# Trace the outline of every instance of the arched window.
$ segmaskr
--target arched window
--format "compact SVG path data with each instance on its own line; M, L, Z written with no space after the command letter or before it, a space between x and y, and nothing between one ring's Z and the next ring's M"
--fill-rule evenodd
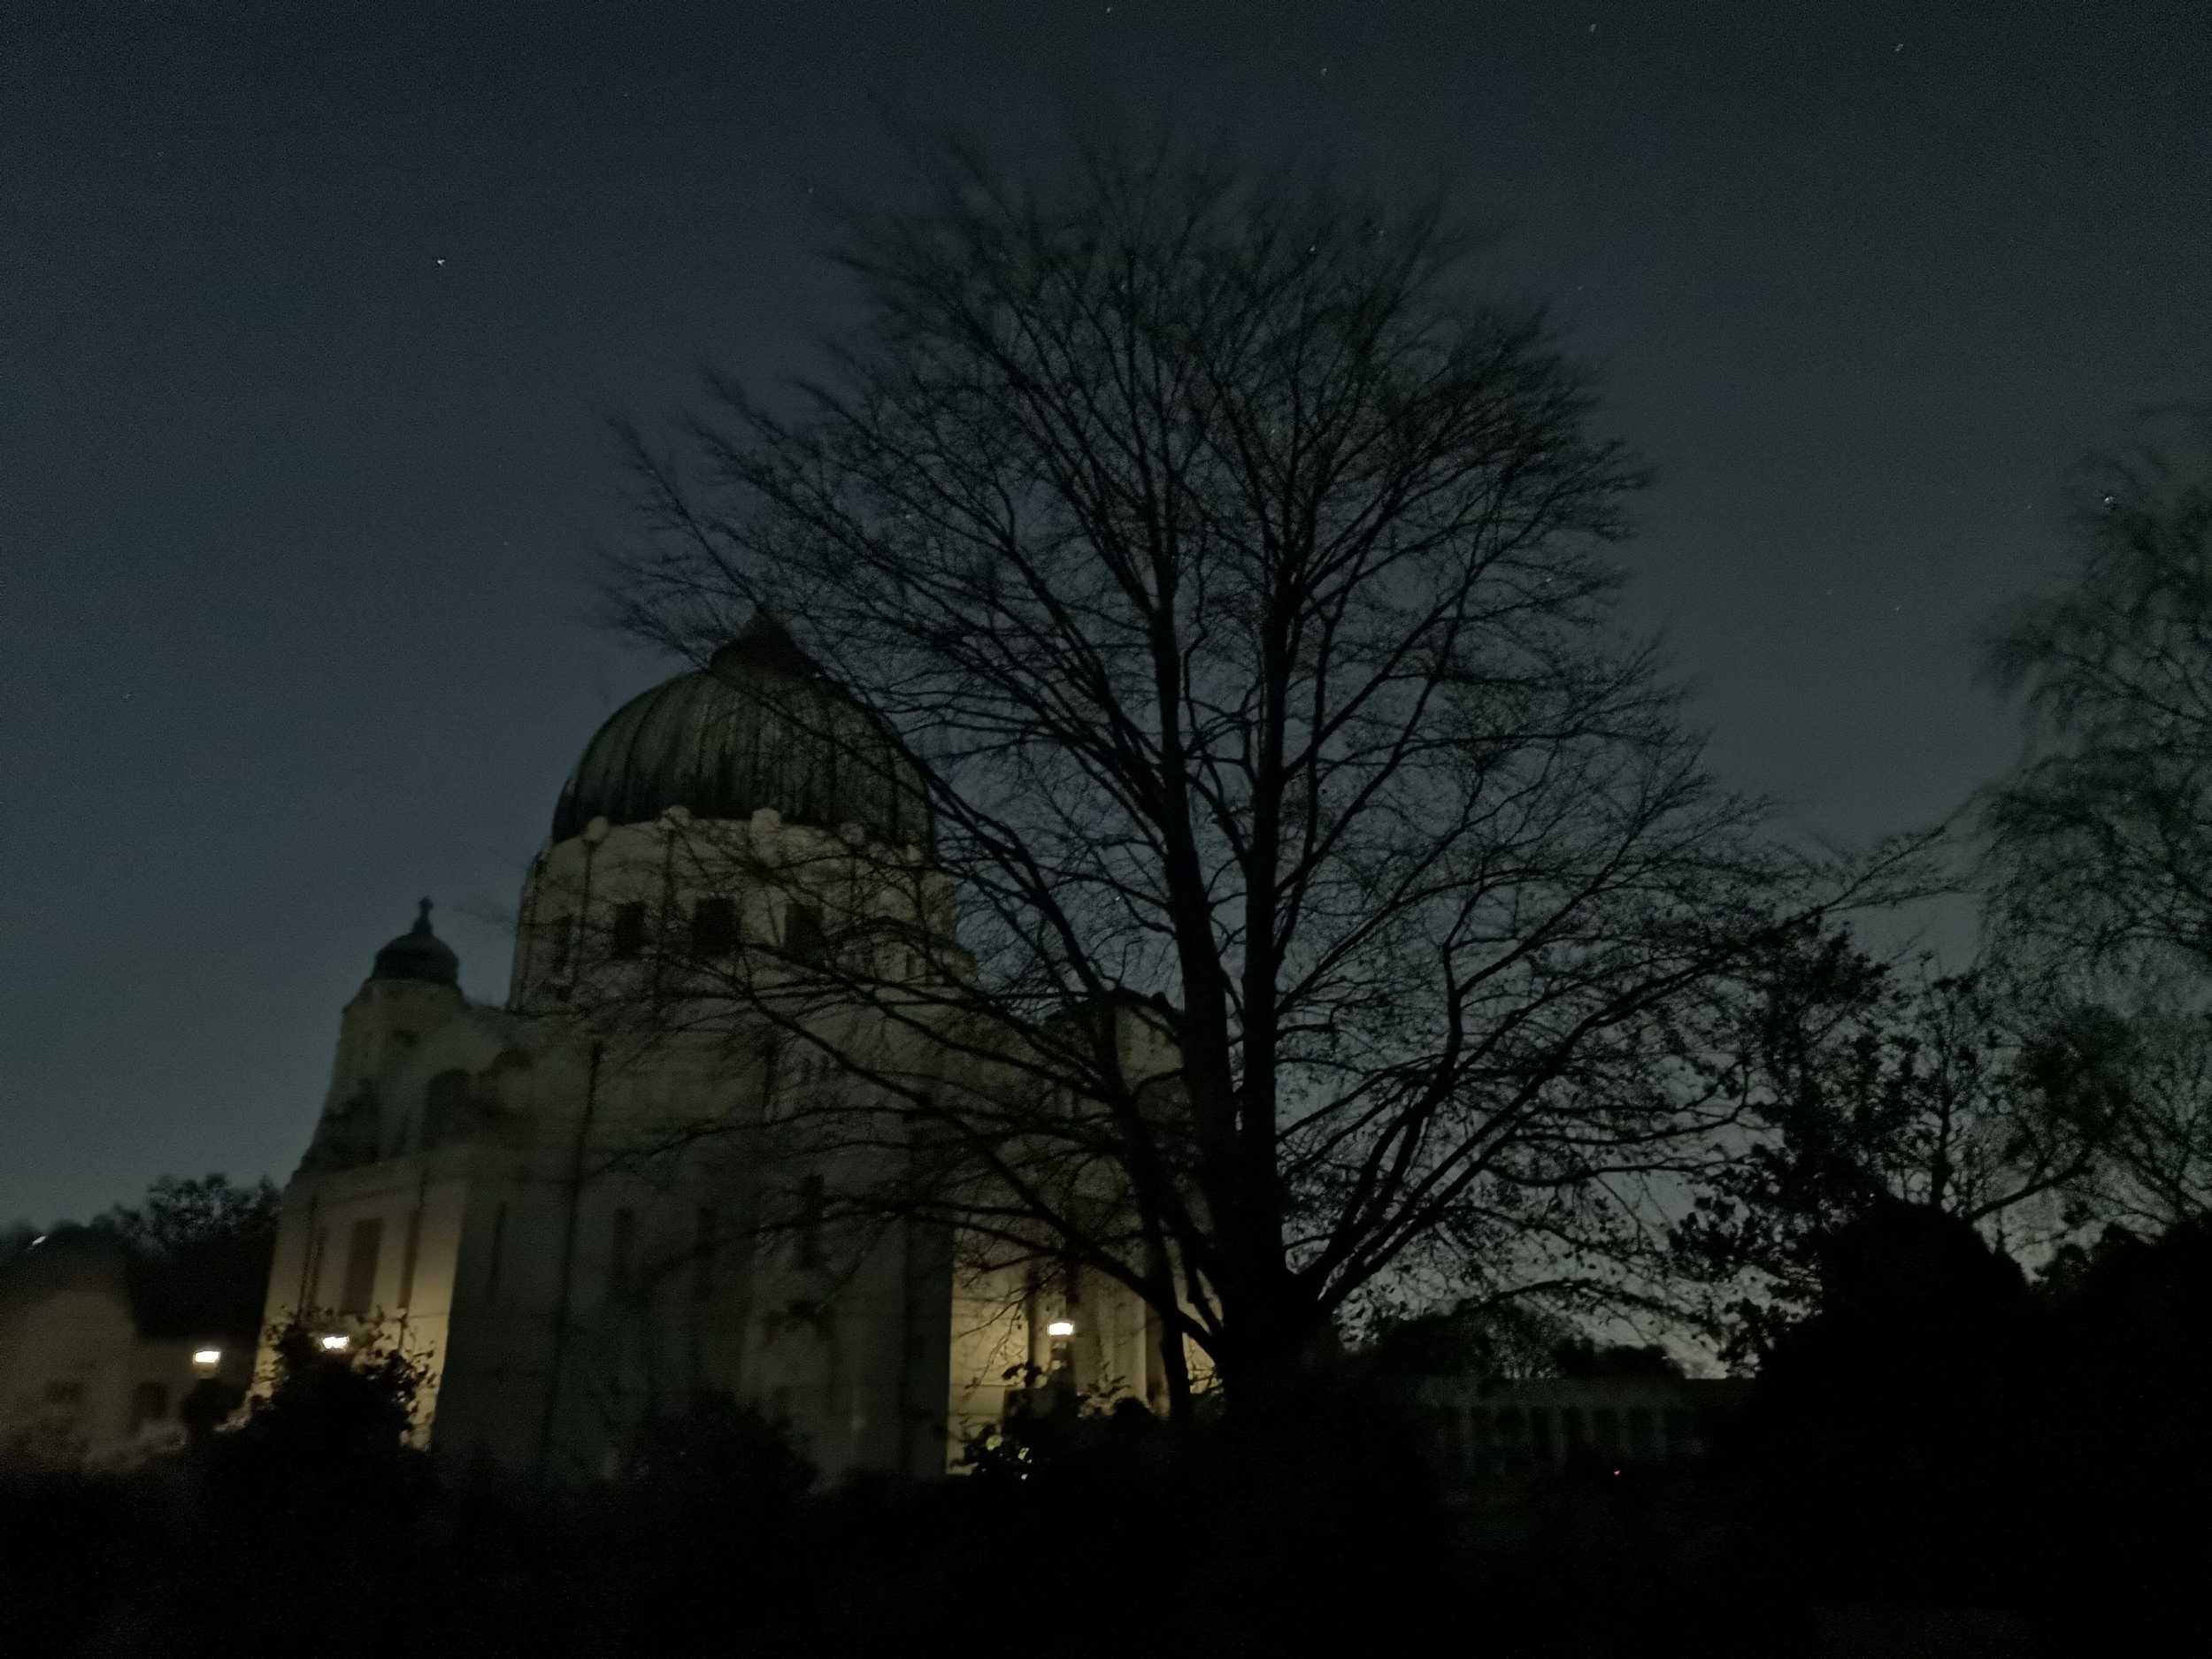
M351 1228L347 1264L338 1309L339 1313L361 1317L370 1313L374 1306L383 1228L381 1218L357 1219Z
M616 904L613 909L609 938L609 956L616 959L633 959L642 954L646 941L646 905L639 900Z
M470 1076L461 1069L449 1069L434 1075L426 1086L422 1125L422 1146L426 1149L441 1144L458 1133L465 1124L470 1102Z
M574 918L564 915L544 924L549 942L548 973L557 977L565 973L569 965L574 927Z
M735 900L728 896L718 895L701 898L695 904L692 916L691 950L695 957L709 959L729 956L737 946L737 921Z

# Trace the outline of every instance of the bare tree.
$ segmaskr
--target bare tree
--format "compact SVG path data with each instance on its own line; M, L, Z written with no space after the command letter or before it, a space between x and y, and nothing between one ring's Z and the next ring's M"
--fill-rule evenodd
M2078 1194L2088 1212L2156 1227L2202 1213L2212 1193L2212 1105L2208 1104L2207 993L2212 985L2212 427L2200 411L2175 442L2169 419L2132 452L2092 462L2079 476L2074 515L2081 562L2069 584L2016 607L1988 642L1986 665L1997 684L2024 697L2030 745L2019 765L1982 796L1987 909L1994 934L2011 956L2034 966L2046 1026L2036 1053L2054 1108L2095 1124L2102 1151Z
M2075 516L2083 559L2071 584L2018 606L1988 643L1986 664L1998 685L2024 696L2031 746L2020 766L1983 796L1991 918L2009 942L2042 947L2070 969L2156 966L2202 978L2212 966L2212 428L2197 433L2206 452L2185 464L2149 450L2087 468Z
M1019 186L956 144L941 150L928 204L856 222L842 253L871 319L784 413L723 382L673 455L631 435L650 534L611 561L609 592L626 626L701 664L757 608L790 620L793 673L826 675L897 741L930 814L926 851L856 836L816 873L757 866L704 823L683 837L694 879L812 892L768 946L673 964L649 1018L724 1030L803 1071L772 1133L882 1156L882 1186L835 1195L853 1214L895 1208L1131 1287L1160 1320L1164 1352L1194 1342L1241 1397L1264 1395L1380 1275L1569 1289L1594 1282L1593 1248L1633 1225L1639 1184L1692 1167L1734 1108L1690 1075L1670 1019L1727 977L1806 873L1759 841L1759 808L1716 787L1651 652L1616 628L1614 543L1641 471L1591 428L1592 394L1532 319L1458 303L1455 253L1438 219L1333 188L1244 184L1225 166L1091 150L1064 188ZM868 744L818 713L816 740L864 767ZM937 879L958 900L957 945L938 924ZM845 1010L902 1041L862 1041Z
M2049 1120L2085 1137L2094 1156L2068 1186L2082 1221L2104 1220L2156 1233L2212 1212L2212 1020L2200 1008L2152 1002L2124 1008L2082 1002L2058 1005L2024 1056L2037 1100Z

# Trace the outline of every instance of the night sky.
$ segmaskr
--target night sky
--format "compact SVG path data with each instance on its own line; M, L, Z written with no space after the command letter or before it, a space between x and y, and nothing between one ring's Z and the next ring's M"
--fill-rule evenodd
M1394 192L1443 188L1487 238L1478 276L1499 294L1539 298L1609 389L1608 419L1664 469L1633 549L1635 619L1667 630L1730 780L1791 797L1801 826L1860 838L1943 816L2013 752L2015 725L1974 682L1970 637L1994 608L2062 568L2056 480L2136 410L2212 389L2212 19L2202 4L1735 5L1048 4L147 6L0 7L0 1220L88 1213L166 1171L289 1175L317 1113L341 1005L426 892L478 998L504 994L507 913L565 772L598 720L659 671L588 624L588 546L623 528L600 411L672 410L707 358L764 384L803 369L843 301L818 263L827 202L897 190L904 165L875 104L973 127L1011 154L1049 136L1071 103L1325 163Z

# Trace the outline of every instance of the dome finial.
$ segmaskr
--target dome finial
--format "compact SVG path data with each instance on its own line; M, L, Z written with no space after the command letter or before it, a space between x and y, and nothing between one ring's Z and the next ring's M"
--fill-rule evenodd
M434 935L430 918L433 903L431 897L426 896L419 900L419 914L411 930L412 935L426 937Z
M820 670L799 645L776 612L764 603L757 605L749 620L729 641L711 655L708 671L727 678L741 676L755 670L799 678L818 678Z

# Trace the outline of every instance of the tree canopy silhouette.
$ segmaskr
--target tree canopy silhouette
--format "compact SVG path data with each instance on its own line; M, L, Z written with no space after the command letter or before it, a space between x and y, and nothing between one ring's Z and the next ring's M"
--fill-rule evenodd
M1993 919L2006 935L2098 964L2135 965L2146 957L2200 975L2212 969L2212 426L2200 418L2188 456L2148 449L2093 464L2083 472L2073 515L2081 560L2070 583L2016 607L1987 642L1985 664L1996 683L2024 698L2031 747L2021 765L1983 796Z
M2067 1230L2069 1204L2097 1166L2108 1113L2089 1107L2078 1075L2050 1054L2048 1033L2020 1025L2025 1016L1989 967L1942 975L1927 964L1885 964L1863 950L1847 930L1806 930L1777 939L1762 955L1723 1036L1721 1069L1742 1105L1742 1145L1711 1170L1693 1208L1672 1229L1677 1258L1694 1279L1718 1291L1723 1306L1708 1311L1732 1354L1756 1355L1818 1304L1837 1240L1901 1205L1954 1221L2016 1248L2046 1242Z
M2038 1059L2062 1100L2100 1128L2103 1152L2081 1195L2089 1210L2154 1230L2205 1213L2212 1193L2212 1028L2206 1017L2212 980L2212 421L2201 413L2181 434L2085 466L2077 483L2074 518L2080 560L2069 582L2016 607L1986 644L1992 678L2024 700L2030 747L2020 764L1983 795L1987 912L1994 934L2014 958L2037 967L2047 1014Z

